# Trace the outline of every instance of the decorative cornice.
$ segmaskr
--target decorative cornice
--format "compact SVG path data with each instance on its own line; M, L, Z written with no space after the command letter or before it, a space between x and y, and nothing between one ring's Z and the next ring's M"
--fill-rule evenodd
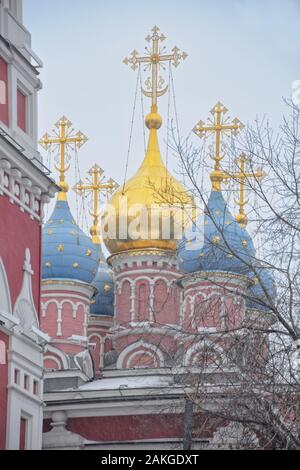
M25 212L29 214L31 218L42 222L43 218L43 210L44 204L49 202L51 197L54 197L57 188L53 182L47 178L48 186L46 189L42 183L42 177L40 184L36 184L29 170L27 171L11 162L9 157L0 159L0 196L5 195L8 197L11 204L17 204L22 212ZM40 170L39 173L46 177Z
M152 268L154 262L157 263L157 268L161 268L165 267L172 268L178 271L178 265L176 257L174 251L168 251L156 249L152 249L146 250L129 250L125 252L115 254L108 258L107 262L113 269L115 273L119 273L123 270L130 268L144 267L145 262L148 268Z
M132 327L130 329L126 328L122 329L114 328L111 329L110 334L113 334L114 339L122 337L128 337L132 335L143 335L148 334L152 335L175 336L180 332L180 325L164 325L157 327L151 325L155 325L151 322L144 322L144 325L139 326L139 323L131 323Z
M246 309L246 313L245 322L249 321L255 331L255 327L257 327L260 323L260 325L269 327L270 326L278 321L275 314L271 311L266 311L262 309L261 310L252 308L248 308ZM267 330L266 328L266 332L267 334Z
M73 280L53 279L49 279L47 280L42 280L41 287L42 285L42 297L45 291L68 291L71 293L77 292L86 295L90 300L98 291L96 288L89 284L78 281Z
M192 286L200 281L205 281L215 283L217 287L223 287L222 285L218 285L222 282L226 282L231 281L236 284L237 282L241 283L241 282L246 284L246 286L251 284L251 280L246 276L240 274L230 273L219 271L214 272L199 272L186 275L182 277L179 281L179 285L185 288L194 287Z
M155 255L165 257L170 257L174 258L176 256L175 255L174 251L170 250L151 249L147 249L139 250L141 249L138 249L134 250L129 250L121 252L116 253L110 256L107 261L111 265L113 260L121 258L125 258L133 256L151 256Z

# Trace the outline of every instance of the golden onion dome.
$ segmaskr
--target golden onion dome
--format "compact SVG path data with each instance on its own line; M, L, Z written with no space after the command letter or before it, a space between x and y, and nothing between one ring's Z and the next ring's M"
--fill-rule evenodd
M154 105L151 112L146 118L146 125L149 130L149 137L148 146L144 161L135 175L113 195L103 217L102 223L103 239L108 250L113 254L129 250L157 249L175 251L182 232L186 227L191 219L191 212L194 208L194 201L183 186L168 171L162 160L159 147L157 131L162 126L162 117L157 113L157 109Z

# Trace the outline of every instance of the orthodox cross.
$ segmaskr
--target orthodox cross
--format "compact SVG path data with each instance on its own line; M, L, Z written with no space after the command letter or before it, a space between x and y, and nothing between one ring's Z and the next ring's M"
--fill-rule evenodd
M215 161L214 169L211 173L210 177L212 184L213 191L221 191L221 184L228 174L221 169L221 162L225 156L221 154L221 140L222 134L230 133L235 136L245 127L238 118L234 118L230 124L225 116L229 110L221 103L219 101L210 112L213 118L209 118L209 124L207 125L201 120L192 131L200 138L206 137L206 135L211 133L215 134L215 149L214 154L210 157Z
M241 154L237 162L239 168L238 172L232 174L228 174L224 176L224 180L232 179L239 183L239 200L234 202L239 206L239 213L236 217L237 222L241 225L242 229L246 227L248 223L248 218L245 212L245 206L248 202L245 196L246 187L245 182L253 178L257 181L262 179L265 177L265 173L260 169L256 170L258 171L247 172L246 169L247 158L245 154Z
M162 34L156 25L152 30L152 35L150 34L146 37L146 41L153 44L150 50L148 47L145 48L146 52L146 56L139 56L138 51L134 50L131 54L129 58L125 58L123 62L127 65L130 65L133 70L136 70L140 64L145 64L145 70L151 70L152 74L152 79L148 78L145 83L149 91L142 89L144 95L152 99L152 112L157 112L157 98L164 95L168 91L168 86L164 87L165 82L162 77L159 76L160 67L164 68L164 62L171 62L176 67L180 64L181 60L185 60L187 56L186 52L181 52L176 46L172 49L172 53L167 54L165 51L165 47L160 47L160 43L164 41L167 38Z
M58 146L59 150L59 160L58 165L54 167L59 173L59 185L61 190L58 197L58 200L63 201L67 201L67 194L69 187L65 179L65 173L69 170L70 166L68 162L68 147L73 144L77 150L86 143L88 139L83 133L79 131L76 133L72 127L72 123L64 116L55 124L56 129L53 129L53 136L50 136L47 132L38 143L45 149L48 150L53 146Z
M92 240L94 244L100 244L99 211L99 198L100 194L104 192L111 194L120 186L111 178L107 182L103 176L104 172L96 163L89 172L90 177L91 175L91 180L87 179L87 184L84 184L81 180L75 185L73 189L78 195L82 196L86 193L92 194L93 198L93 207L90 213L93 218L93 225L90 230Z

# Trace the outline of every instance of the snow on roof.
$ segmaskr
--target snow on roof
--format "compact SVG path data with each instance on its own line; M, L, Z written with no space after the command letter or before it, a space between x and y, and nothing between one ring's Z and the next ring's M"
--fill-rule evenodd
M132 377L126 377L106 378L97 380L86 384L79 387L79 390L83 391L94 390L111 390L123 388L126 389L155 387L174 386L173 378L164 376L136 376Z

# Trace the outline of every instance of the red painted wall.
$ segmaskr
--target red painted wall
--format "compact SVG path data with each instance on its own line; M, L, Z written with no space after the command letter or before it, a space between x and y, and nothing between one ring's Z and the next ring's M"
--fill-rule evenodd
M8 95L8 65L1 56L0 58L0 121L4 123L8 128L9 126L9 116Z
M78 434L89 440L110 441L117 441L165 438L182 438L184 430L182 415L166 414L160 415L117 416L73 419L68 420L68 430Z
M24 131L25 132L27 131L26 124L26 114L27 98L18 88L17 93L17 121L18 127Z
M3 450L5 447L6 427L7 411L7 394L8 374L7 355L5 359L6 364L0 364L0 450ZM8 346L9 340L8 336L0 331L0 341L3 341L5 343L6 351L8 350Z
M41 227L38 221L30 219L30 216L26 213L21 212L19 207L15 204L11 204L6 196L0 196L0 212L3 216L3 223L0 224L0 255L3 261L8 279L13 306L22 286L23 274L23 266L26 248L29 248L31 255L31 262L34 273L33 280L33 293L36 309L39 314L40 310L40 282L41 270L40 266L41 262Z
M183 439L184 435L184 415L166 414L123 416L92 417L68 419L67 429L89 440L107 442L144 440L149 439ZM194 414L193 421L193 436L198 438L207 439L211 438L218 428L226 426L229 423L220 418L202 414ZM43 421L43 432L46 433L52 430L51 422L51 418Z

